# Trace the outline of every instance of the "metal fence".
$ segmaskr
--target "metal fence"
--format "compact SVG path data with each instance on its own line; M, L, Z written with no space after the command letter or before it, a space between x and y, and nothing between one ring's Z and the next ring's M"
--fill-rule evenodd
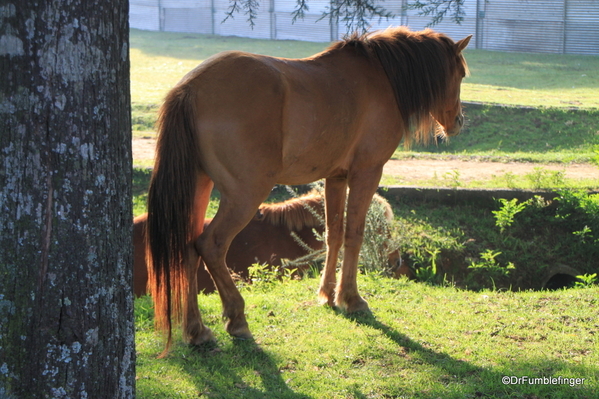
M599 0L464 0L465 15L461 24L455 24L447 19L433 27L456 40L472 33L474 37L475 48L491 50L575 54L599 55ZM229 0L130 0L130 24L132 28L161 31L199 33L219 35L229 35L267 39L317 41L326 42L340 39L347 33L344 26L323 16L331 0L308 0L309 9L304 18L292 23L292 14L297 0L261 0L254 28L250 27L246 16L240 13L224 21L230 4ZM431 19L420 15L415 11L405 11L406 0L387 0L383 5L397 17L371 21L372 30L390 26L405 25L414 30L424 29Z

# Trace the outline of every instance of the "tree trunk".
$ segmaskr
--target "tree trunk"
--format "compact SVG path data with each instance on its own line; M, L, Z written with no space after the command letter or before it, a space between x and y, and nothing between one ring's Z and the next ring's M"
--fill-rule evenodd
M91 2L80 0L16 1L0 0L0 186L0 398L130 398L135 394L131 234L132 218L128 0L110 0Z

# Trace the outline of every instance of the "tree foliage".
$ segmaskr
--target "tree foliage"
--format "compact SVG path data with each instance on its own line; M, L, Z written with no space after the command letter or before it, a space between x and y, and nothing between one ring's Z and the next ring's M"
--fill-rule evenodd
M341 23L345 25L348 31L359 31L364 32L368 30L372 21L394 18L396 15L385 7L384 0L331 0L330 4L323 13L319 20L330 19L331 23ZM459 25L463 20L465 15L464 6L464 0L409 0L402 5L405 10L417 10L419 15L432 17L428 26L433 26L448 18ZM260 5L259 0L231 0L225 19L232 18L237 14L245 15L250 26L254 27ZM296 0L296 6L292 14L294 22L299 19L303 19L309 9L308 0Z
M423 1L417 0L408 2L407 9L415 10L419 10L419 15L430 16L432 21L426 26L433 26L441 22L444 18L449 17L451 21L461 25L465 15L464 6L464 0L425 0Z

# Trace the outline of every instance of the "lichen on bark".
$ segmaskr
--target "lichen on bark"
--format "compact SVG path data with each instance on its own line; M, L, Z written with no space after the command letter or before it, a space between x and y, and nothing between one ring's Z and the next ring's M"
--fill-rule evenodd
M5 77L0 83L0 358L0 397L88 397L129 398L135 393L133 303L131 284L131 151L128 40L128 12L126 0L108 0L99 7L91 7L83 0L63 1L56 0L48 2L22 2L0 6L0 74Z

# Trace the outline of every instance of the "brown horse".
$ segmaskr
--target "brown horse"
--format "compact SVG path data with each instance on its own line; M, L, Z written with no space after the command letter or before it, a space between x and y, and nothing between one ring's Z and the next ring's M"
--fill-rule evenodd
M168 93L159 113L156 159L149 191L147 233L150 280L157 326L167 331L167 350L171 342L172 318L183 321L184 338L194 345L213 339L213 333L202 323L196 297L196 275L201 255L218 289L222 303L227 332L235 337L252 338L244 313L244 301L231 278L225 259L232 240L248 223L276 183L295 185L325 179L327 254L318 294L322 302L353 312L368 310L368 303L359 295L356 281L358 257L363 238L365 215L381 176L383 167L402 139L407 143L412 139L426 141L435 125L438 135L456 135L463 125L460 97L461 81L468 71L462 53L471 37L455 42L445 35L431 31L412 32L404 28L390 28L383 31L350 38L332 45L325 51L305 59L285 59L232 51L215 55L190 72ZM213 186L222 194L217 215L204 231L204 216ZM336 284L336 262L342 244L344 255L339 280ZM346 221L343 212L348 188Z
M233 240L226 257L227 266L236 275L245 280L249 278L248 268L254 263L265 264L276 267L282 265L282 258L292 261L324 248L324 243L317 238L324 233L324 199L320 193L314 191L297 198L291 199L281 203L262 204L254 217L249 223ZM146 294L148 275L145 254L145 233L147 213L134 218L133 236L134 252L134 294L139 297ZM386 268L398 277L409 273L406 267L402 267L399 251L389 248ZM197 272L197 288L199 292L210 293L216 289L212 279L202 263ZM376 195L373 199L384 207L387 223L391 222L394 215L389 204L381 197ZM308 268L308 262L296 263L292 266L301 273ZM206 219L204 225L205 229L212 219ZM314 234L314 229L318 235ZM301 240L301 245L297 240Z
M310 193L281 203L269 204L262 204L255 215L249 223L233 240L226 257L226 263L230 270L244 279L248 279L248 267L255 263L266 264L273 266L281 266L281 259L291 260L305 256L312 250L320 250L323 246L323 242L318 240L312 229L316 229L319 234L323 233L324 204L322 196L317 193ZM134 245L134 289L135 295L140 296L146 293L148 275L145 254L145 229L147 214L143 214L134 219L133 241ZM214 284L203 264L199 267L197 276L198 292L210 293L215 290ZM307 248L297 242L293 235L297 236ZM204 223L205 228L209 225L212 219L206 219Z

